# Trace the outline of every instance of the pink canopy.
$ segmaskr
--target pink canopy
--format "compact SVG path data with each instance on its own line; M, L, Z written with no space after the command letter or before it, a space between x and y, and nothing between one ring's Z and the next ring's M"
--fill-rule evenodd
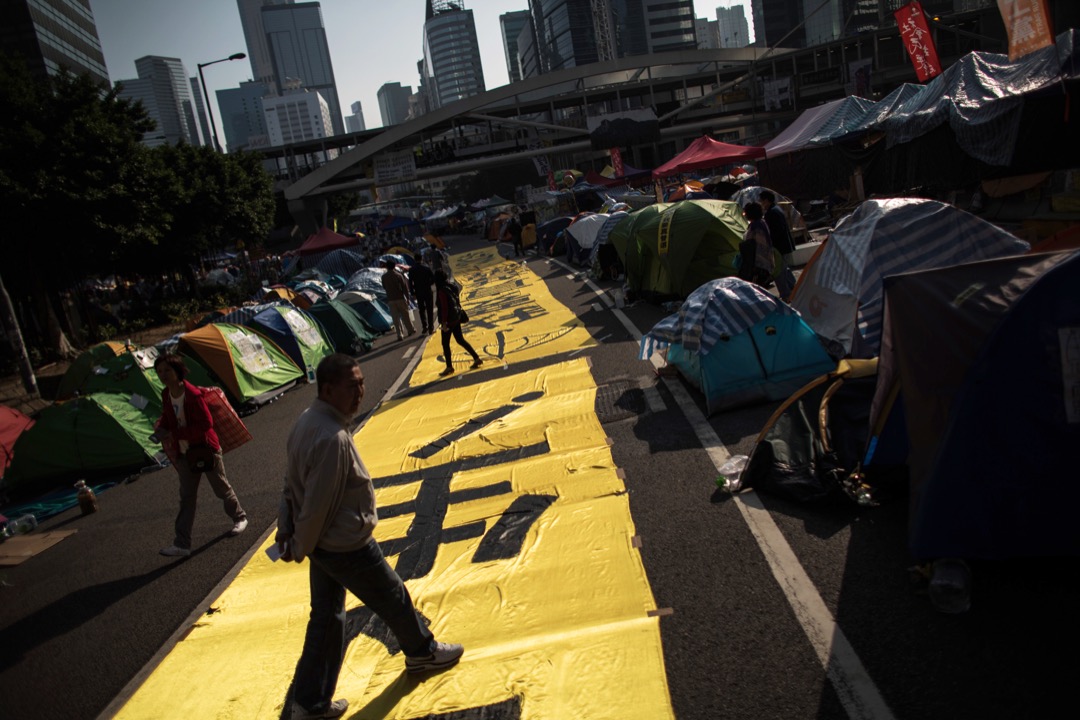
M355 248L358 244L357 238L339 234L326 227L321 227L318 231L307 238L297 251L302 255L326 252L341 248Z
M685 172L701 169L714 168L725 164L738 163L765 157L765 151L763 147L735 145L721 142L704 135L696 140L684 151L653 171L653 178L661 178Z

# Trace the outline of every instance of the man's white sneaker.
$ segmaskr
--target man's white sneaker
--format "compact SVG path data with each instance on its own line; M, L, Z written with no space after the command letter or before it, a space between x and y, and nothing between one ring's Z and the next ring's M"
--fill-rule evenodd
M437 642L432 652L424 656L412 657L406 656L405 662L407 673L418 673L448 668L456 664L463 654L464 650L462 644L457 644Z
M320 712L314 711L309 711L305 709L297 703L293 702L290 716L291 720L319 720L329 718L337 718L342 716L346 711L349 704L347 700L343 699L339 699L331 702L325 711Z
M162 549L161 548L160 554L164 556L175 557L185 557L190 556L191 550L187 548L183 548L173 545Z
M240 534L247 528L248 524L248 520L244 518L235 522L233 527L228 534L231 536L235 536Z

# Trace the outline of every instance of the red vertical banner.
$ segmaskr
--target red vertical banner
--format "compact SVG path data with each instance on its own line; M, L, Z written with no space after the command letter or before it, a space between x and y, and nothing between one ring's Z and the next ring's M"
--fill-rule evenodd
M924 82L941 73L941 67L921 4L914 0L907 5L894 13L903 41L915 68L919 81Z
M1036 50L1052 45L1054 41L1053 33L1050 24L1045 0L996 0L1003 19L1009 41L1009 58L1011 62Z
M614 177L619 178L624 177L624 168L620 149L617 147L612 147L609 151L612 167L614 171Z

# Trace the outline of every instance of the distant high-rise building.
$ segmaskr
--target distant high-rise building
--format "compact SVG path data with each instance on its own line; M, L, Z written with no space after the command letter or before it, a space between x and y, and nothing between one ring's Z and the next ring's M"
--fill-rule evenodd
M376 93L379 105L381 118L383 127L387 127L405 122L409 115L409 100L412 93L412 86L403 86L398 82L383 84Z
M534 29L532 15L530 14L516 41L518 53L518 62L523 79L538 76L542 71L537 38Z
M0 49L23 57L31 72L41 77L58 74L61 67L66 67L75 75L86 74L106 87L111 84L89 0L5 0L0 5Z
M719 25L718 21L711 21L706 18L697 18L695 21L696 29L697 45L698 49L716 49L720 47L719 40Z
M648 47L648 53L667 52L681 50L696 49L695 20L693 0L640 0L643 7Z
M361 102L358 101L351 104L352 114L345 117L345 122L346 132L352 133L366 130L366 124L363 115Z
M327 103L334 134L344 133L344 124L319 2L308 2L277 5L264 5L260 10L273 72L273 81L277 88L295 87L295 81L300 81L305 89L318 92Z
M472 11L464 8L463 0L426 0L427 5L423 36L424 84L428 97L430 109L436 109L461 99L483 93L486 89L484 79L474 19Z
M263 97L262 102L266 129L272 146L277 146L332 136L334 134L328 104L319 92L293 84L284 86L281 96Z
M131 100L140 100L151 118L156 122L156 128L144 134L143 143L151 146L166 144L176 145L183 142L195 145L203 144L190 82L181 59L156 56L144 56L135 61L138 79L117 81L122 85L120 96Z
M536 34L538 64L541 74L598 62L598 58L592 13L591 0L529 0L533 27Z
M204 103L204 97L201 85L197 76L192 76L189 80L197 118L200 131L204 145L208 145L212 143L212 134L210 130L208 117Z
M758 45L772 47L808 47L894 24L893 12L906 4L908 0L828 0L824 3L820 0L751 0L755 40ZM950 13L955 10L957 0L922 0L921 5L927 13Z
M270 145L269 133L266 124L265 109L263 103L264 98L276 96L267 84L254 81L241 82L239 87L216 91L217 102L227 150L232 153L241 150L256 150Z
M694 50L697 46L693 0L530 0L531 20L536 40L535 59L541 73L585 65L614 57L624 57L683 50ZM523 66L523 75L529 77Z
M274 72L261 15L262 7L270 5L282 5L293 4L294 0L237 0L237 4L247 49L247 54L252 70L252 77L254 81L272 85L274 81Z
M736 5L728 8L720 7L716 8L719 40L719 48L738 48L747 46L750 42L749 29L743 5Z
M518 38L529 23L530 14L527 10L503 13L499 18L508 75L510 82L517 82L523 79L519 55Z

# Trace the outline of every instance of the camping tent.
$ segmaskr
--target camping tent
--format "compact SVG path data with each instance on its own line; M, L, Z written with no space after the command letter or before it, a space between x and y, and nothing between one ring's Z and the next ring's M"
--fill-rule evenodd
M245 323L249 327L267 338L283 350L298 367L305 371L309 381L314 377L314 371L321 359L333 353L332 347L322 333L318 324L303 311L288 306L274 306L264 310Z
M379 333L387 332L393 328L393 322L388 307L374 295L356 290L358 291L346 291L339 294L334 300L348 304L354 311L358 313L372 330Z
M352 249L343 248L328 252L320 258L313 268L326 276L336 275L347 278L353 273L365 267L366 263L363 256L358 248Z
M713 200L687 200L679 202L655 204L632 213L612 229L610 237L625 265L629 289L634 292L659 297L675 295L685 297L709 280L736 274L735 262L746 225L740 209L735 202Z
M598 233L608 220L608 214L592 213L578 215L567 227L564 237L566 241L566 251L568 260L577 266L586 266Z
M756 285L737 278L721 278L707 282L692 292L676 313L659 322L641 340L641 359L649 359L653 353L666 348L668 364L676 367L685 378L704 393L709 414L749 403L785 398L811 378L833 368L835 364L821 346L813 332L790 307Z
M309 236L301 245L298 250L300 255L307 256L318 254L322 255L334 250L346 248L358 249L358 239L353 236L342 235L326 227L320 227L316 232Z
M888 275L1021 253L1028 249L1028 244L996 226L950 205L935 201L909 198L866 200L850 215L840 221L831 235L803 271L790 303L818 334L835 344L833 351L836 356L870 357L877 354L880 341L883 305L882 278Z
M61 387L72 388L72 393L57 397L61 400L70 399L76 393L84 395L100 392L111 392L144 398L159 414L161 409L161 395L164 388L154 369L154 364L159 355L158 347L131 348L114 357L104 359L94 366L79 385L73 387L66 374ZM207 370L197 361L187 357L185 361L189 374L188 379L194 384L202 386L214 384Z
M694 141L682 152L653 171L653 178L662 178L696 170L713 168L732 163L740 163L765 156L765 151L763 147L735 145L715 140L707 135L704 135Z
M366 268L357 272L350 276L343 291L358 291L370 294L383 300L386 298L386 291L382 284L382 275L386 272L385 268Z
M1009 257L894 276L885 279L886 343L881 356L881 378L875 405L888 389L887 375L899 377L910 444L911 511L909 546L920 561L944 557L991 558L1080 554L1080 536L1075 527L1075 508L1080 505L1080 492L1072 450L1080 445L1080 293L1080 252Z
M136 407L127 394L103 392L49 405L41 411L33 427L22 433L15 445L14 457L4 479L7 488L33 489L38 481L67 479L73 481L78 477L123 473L160 465L165 457L159 445L149 440L159 413L150 406Z
M55 399L60 400L71 398L83 385L95 366L99 365L105 359L116 357L125 351L127 347L124 343L112 341L106 341L93 345L81 353L72 361L60 382Z
M278 286L268 288L261 299L263 303L268 303L277 300L284 300L290 302L299 308L304 309L310 306L311 302L306 296L300 295L291 289L286 287Z
M34 424L34 420L18 410L4 405L0 405L0 478L3 478L10 464L14 451L14 446L20 435Z
M226 390L234 404L247 404L262 405L291 387L304 375L299 367L277 346L246 327L229 324L212 324L183 335L178 344L178 352L197 358L221 381L216 384Z
M321 327L325 336L329 339L337 352L358 355L369 350L373 343L375 335L359 313L346 303L336 300L317 303L307 311Z

